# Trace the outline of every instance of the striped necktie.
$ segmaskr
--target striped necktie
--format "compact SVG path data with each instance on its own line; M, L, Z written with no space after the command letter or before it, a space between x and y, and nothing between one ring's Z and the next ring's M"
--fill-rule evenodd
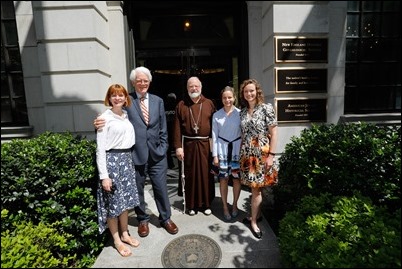
M143 95L140 99L140 104L141 108L145 121L146 125L148 125L149 121L149 115L148 110L145 103L145 98Z

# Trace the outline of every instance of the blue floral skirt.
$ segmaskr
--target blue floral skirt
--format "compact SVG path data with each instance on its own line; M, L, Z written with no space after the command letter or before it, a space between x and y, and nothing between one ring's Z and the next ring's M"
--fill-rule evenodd
M103 233L107 227L107 218L116 218L125 211L134 208L140 204L136 182L135 177L135 169L131 153L129 152L118 153L106 152L107 170L112 181L113 190L109 192L104 191L102 187L102 181L98 179L97 200L99 233Z

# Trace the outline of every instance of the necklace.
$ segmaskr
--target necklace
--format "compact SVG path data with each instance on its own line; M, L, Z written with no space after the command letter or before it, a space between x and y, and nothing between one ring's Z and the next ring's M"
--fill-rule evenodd
M193 122L194 126L193 128L196 134L198 134L199 127L198 126L202 110L202 104L201 102L200 107L199 113L197 119L197 123L195 120L193 116L193 113L191 108L189 108L190 110L190 115Z

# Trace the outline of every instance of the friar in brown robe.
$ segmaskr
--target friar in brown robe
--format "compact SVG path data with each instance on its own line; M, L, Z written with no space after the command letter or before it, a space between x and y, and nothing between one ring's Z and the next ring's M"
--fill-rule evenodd
M202 85L200 80L196 77L190 77L187 84L188 95L177 104L175 112L174 133L174 145L178 159L182 168L180 170L184 169L184 175L179 181L179 194L184 184L185 208L189 211L198 211L209 212L204 210L210 209L212 201L215 196L215 187L214 176L210 171L212 159L210 143L212 128L212 116L216 110L213 101L205 97L201 93Z

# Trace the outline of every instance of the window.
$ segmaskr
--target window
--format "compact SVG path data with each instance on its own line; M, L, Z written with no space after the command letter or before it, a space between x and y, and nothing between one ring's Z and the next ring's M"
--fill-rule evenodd
M21 60L18 39L13 1L2 1L1 4L1 127L18 126L28 125L27 107L26 103Z
M359 114L401 112L401 9L398 1L348 1L346 41L346 65L345 88L345 114Z

